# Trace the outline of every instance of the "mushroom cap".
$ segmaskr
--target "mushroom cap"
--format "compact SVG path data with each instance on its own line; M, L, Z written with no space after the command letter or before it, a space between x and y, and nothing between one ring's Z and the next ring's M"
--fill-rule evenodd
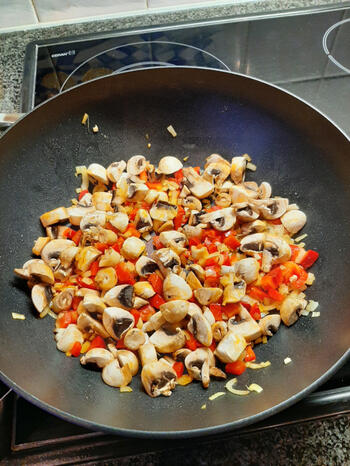
M183 168L183 165L181 161L175 157L171 156L166 156L162 158L161 158L159 162L157 172L161 174L169 175L174 173Z
M75 257L75 261L76 267L79 271L85 272L89 269L92 263L102 254L99 250L92 246L86 246L88 247L84 247L79 250Z
M234 263L234 271L236 275L242 278L248 284L254 282L258 277L260 265L258 261L254 258L248 257L250 258L245 258L238 261Z
M173 249L167 248L162 248L153 252L153 257L156 263L160 269L163 275L167 275L172 271L177 271L181 264L181 260L177 253L172 250Z
M223 296L223 305L239 302L245 295L246 289L246 282L243 280L236 280L231 284L225 286Z
M212 287L203 287L194 291L194 294L198 302L202 305L207 306L212 303L218 302L223 293L223 292L220 288Z
M215 359L210 349L204 348L199 348L190 352L186 357L184 363L187 370L190 375L196 380L202 380L202 375L201 370L203 365L207 360L209 368L215 366Z
M299 210L291 210L282 215L281 220L282 224L291 235L295 234L303 228L306 223L307 219L305 213Z
M153 223L151 218L147 210L145 209L139 209L136 214L134 222L137 230L141 232L142 233L146 232L152 229Z
M201 312L198 311L193 313L190 320L188 324L188 329L200 343L207 347L211 345L213 336L212 333L211 326L207 320Z
M146 167L146 160L144 156L140 155L135 155L130 158L127 163L126 168L128 174L131 175L138 175L144 171Z
M106 170L106 174L109 180L113 183L117 183L119 180L121 175L124 171L126 167L126 162L123 160L120 161L111 163Z
M159 238L161 242L166 248L170 248L174 250L178 254L184 251L186 247L184 247L187 243L187 239L185 235L182 233L178 231L174 230L170 230L168 231L164 231L160 233Z
M307 300L303 299L302 294L292 293L286 297L282 303L280 309L280 315L283 322L286 326L290 326L294 324L299 318L299 313L307 306Z
M216 321L212 326L212 332L214 340L217 342L221 341L226 334L228 330L227 331L227 326L226 322L222 321Z
M67 248L72 246L76 246L74 242L70 240L64 239L55 239L48 242L44 247L41 253L41 257L47 264L51 265L53 262L58 263L59 258L62 251Z
M67 211L69 216L69 221L72 225L79 226L82 219L86 214L90 213L95 211L95 207L90 205L91 206L74 205L68 208L67 207Z
M131 309L133 306L134 294L134 290L132 285L124 284L126 285L118 285L112 288L106 292L103 298L104 302L109 306L116 307L120 307L126 309Z
M31 277L43 283L53 285L55 281L54 275L52 270L50 266L45 263L40 263L36 262L31 264L28 267L28 271Z
M164 324L167 322L161 311L158 311L149 318L148 321L144 323L142 329L144 332L148 332L153 331L158 329Z
M244 337L247 342L252 341L256 339L261 336L262 332L260 327L257 322L253 319L248 311L241 305L241 309L238 315L230 318L228 321L228 326L229 332L239 335Z
M180 300L175 300L167 302L161 305L159 309L162 315L167 322L174 323L179 322L184 319L188 312L189 307L189 303L185 300L179 299Z
M214 190L214 185L202 177L191 167L186 167L188 168L183 168L183 174L185 178L185 184L194 196L195 196L199 199L203 199L209 196Z
M139 281L134 284L134 289L135 295L136 295L144 299L148 299L155 295L155 292L151 284L147 281Z
M186 338L184 332L178 327L174 325L166 323L152 334L149 341L153 344L158 352L165 353L170 353L175 351L181 348L185 345Z
M87 293L84 297L82 303L83 308L88 312L91 313L97 313L102 314L106 306L101 297L91 293Z
M192 290L190 286L186 282L183 278L173 273L169 273L164 280L163 285L163 295L166 301L179 299L186 300L190 299L192 296Z
M275 333L276 333L280 325L281 321L281 316L278 314L269 314L264 317L260 319L258 324L261 329L263 335L272 336L274 332Z
M235 224L236 218L233 208L229 207L217 210L212 212L206 213L199 216L200 223L210 223L213 227L215 229L219 231L226 231L232 228Z
M215 181L215 186L221 186L226 179L227 179L230 174L230 168L229 163L225 161L218 160L218 161L210 163L206 165L205 170L203 174L203 178L211 182Z
M123 212L117 212L112 215L108 215L109 221L111 225L122 233L124 233L128 227L129 219L127 214Z
M159 268L156 262L150 258L146 256L141 256L137 261L135 265L136 271L137 272L139 276L144 277L151 274L152 273L159 269Z
M89 212L85 214L82 218L80 222L80 229L83 231L88 230L92 227L104 226L106 222L106 212L102 211L92 211L94 212ZM73 245L75 245L74 242Z
M218 358L221 362L226 363L235 362L239 357L244 350L247 344L244 337L233 332L234 331L229 331L219 343L215 349L214 353Z
M118 360L115 359L105 366L102 371L102 378L105 383L110 386L115 387L120 387L128 385L131 382L132 378L131 372L128 364L120 368Z
M241 183L244 179L244 178L247 162L246 158L242 156L238 156L240 157L234 157L232 158L231 167L231 177L234 183L237 184Z
M162 222L165 222L171 220L175 218L177 214L177 206L173 205L166 201L161 200L157 200L153 205L150 210L150 215L154 220L158 220Z
M124 343L127 348L134 351L138 350L140 346L142 346L146 341L146 334L141 330L137 328L132 328L126 332L124 336Z
M126 239L125 240L121 249L121 254L127 259L135 260L136 259L145 251L146 247L146 246L145 242L140 239L136 237L130 237Z
M132 376L136 375L138 371L139 367L139 364L137 356L131 351L125 350L118 350L117 355L117 359L121 367L128 365L130 369Z
M95 319L85 312L81 312L77 320L77 325L80 330L85 333L90 332L96 333L97 334L104 338L108 338L109 334L98 320Z
M172 367L167 363L163 361L154 361L145 365L142 370L141 375L141 380L144 388L148 395L152 397L156 397L160 395L169 396L171 395L171 390L175 389L176 381L176 374Z
M41 284L38 284L34 285L31 291L31 298L35 308L40 313L43 311L46 306L48 306L52 298L52 294L51 287L46 285Z
M102 348L93 348L85 353L81 358L79 362L83 365L86 365L95 368L102 368L114 360L112 353L106 349Z
M109 335L113 338L117 340L121 339L125 334L128 330L134 326L134 316L129 312L123 309L116 307L109 307L104 310L102 320L104 326Z
M87 171L89 176L93 178L99 182L107 185L109 182L107 176L106 170L102 165L95 163L93 163L88 166Z
M270 198L268 199L263 199L254 201L255 205L259 208L260 214L264 219L271 220L279 218L286 212L289 203L288 199L284 198Z
M255 220L258 219L259 215L259 211L257 207L256 206L252 204L247 202L242 202L244 203L238 203L234 205L237 218L242 222L250 222Z

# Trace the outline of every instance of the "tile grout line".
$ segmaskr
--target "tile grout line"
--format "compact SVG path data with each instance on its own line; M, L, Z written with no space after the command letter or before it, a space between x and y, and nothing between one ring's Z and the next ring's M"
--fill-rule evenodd
M34 0L29 0L30 3L34 12L37 22L39 23L41 22L39 18L39 16L34 3Z

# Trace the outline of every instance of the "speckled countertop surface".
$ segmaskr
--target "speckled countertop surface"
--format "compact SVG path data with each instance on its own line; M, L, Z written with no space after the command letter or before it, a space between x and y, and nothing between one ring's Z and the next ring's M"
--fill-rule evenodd
M203 465L296 465L350 465L350 414L318 421L311 422L235 437L229 442L204 443L202 447L149 454L115 460L112 464L127 466L132 465ZM20 95L25 48L28 42L38 39L123 29L162 24L184 22L237 15L245 15L300 8L311 8L342 3L349 5L349 2L313 0L267 0L206 8L196 8L165 12L153 12L146 15L128 16L106 20L92 21L13 32L0 35L0 112L20 111ZM107 464L103 462L93 464Z

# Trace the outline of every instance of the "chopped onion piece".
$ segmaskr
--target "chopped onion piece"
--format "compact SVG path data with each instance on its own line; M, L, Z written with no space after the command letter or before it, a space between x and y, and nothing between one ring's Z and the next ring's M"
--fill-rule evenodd
M46 316L50 310L49 306L45 306L45 307L41 313L39 315L40 319L41 318L47 317Z
M292 362L292 359L290 357L286 357L284 360L284 364L286 365Z
M306 311L311 312L315 311L318 308L319 304L318 302L311 300L310 299L305 309Z
M77 166L75 170L75 176L81 175L82 176L81 189L82 191L87 190L88 190L89 184L89 180L88 176L87 167L85 166Z
M255 383L253 383L247 387L249 391L254 391L258 393L261 393L263 390L263 388L259 385Z
M81 122L84 126L89 118L89 115L86 113L85 112L81 121Z
M177 134L173 126L171 125L170 124L167 128L168 132L175 138L177 135Z
M122 386L124 387L120 387L120 392L122 393L131 392L133 391L131 387L127 386Z
M301 235L293 240L296 242L299 242L306 238L308 236L305 232L305 234Z
M257 363L249 362L246 363L246 367L250 368L255 370L260 369L267 367L271 365L271 363L270 361L266 361L266 362Z
M221 396L225 395L225 392L218 392L214 394L209 397L209 400L212 401Z
M310 312L306 310L302 310L300 313L300 315L304 316L308 316Z
M56 320L57 318L57 314L55 314L50 308L48 311L48 315L51 315L49 316Z
M255 164L251 163L247 163L247 167L246 165L247 169L248 169L252 171L256 171L257 168Z
M206 404L203 404L200 409L203 410L207 409L206 408Z
M314 312L313 311L311 317L319 317L320 316L320 312L318 311Z
M183 158L184 163L185 162L188 161L189 157L190 156L187 156Z
M12 312L12 318L15 320L25 320L25 315L14 312Z
M177 382L178 385L185 386L192 382L193 378L190 376L186 374L178 378L176 382Z
M237 390L233 388L233 384L234 386L237 382L237 380L238 379L234 378L230 380L225 384L225 388L231 393L236 394L234 395L244 396L249 394L250 392L247 390Z

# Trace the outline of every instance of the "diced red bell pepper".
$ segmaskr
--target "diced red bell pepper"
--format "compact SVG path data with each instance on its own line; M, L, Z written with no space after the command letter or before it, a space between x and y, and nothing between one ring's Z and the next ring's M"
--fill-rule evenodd
M154 272L147 277L147 278L149 282L152 286L154 290L157 294L162 294L163 290L163 281L161 277L155 272Z
M268 294L266 293L260 288L256 286L251 286L249 292L247 293L250 297L259 301L263 302L265 298L269 298Z
M140 316L143 322L144 322L148 321L150 317L154 314L155 314L155 310L152 306L148 305L144 306L145 307L140 308Z
M106 349L106 344L104 340L101 336L97 336L91 341L89 349L90 350L94 348L102 348Z
M79 230L74 233L74 234L71 238L73 242L77 245L79 245L80 240L82 235L82 231L80 230Z
M194 246L198 246L202 244L200 238L193 237L189 239L189 247Z
M144 171L143 171L138 175L141 180L145 182L147 182L148 177L147 172L145 169Z
M124 238L120 237L118 237L117 242L111 246L116 252L120 253L120 251L124 242Z
M136 282L135 278L133 274L128 268L126 264L126 263L121 262L115 266L116 273L118 278L118 284L127 284L134 285Z
M129 224L126 230L123 234L126 237L135 237L140 238L141 234L137 229L134 223L129 223Z
M205 278L205 282L204 283L205 287L218 287L220 283L220 277L217 275L210 275ZM212 267L208 268L211 269L211 268ZM208 270L207 268L206 270Z
M234 234L231 234L225 238L224 241L223 241L226 246L233 250L236 250L240 245L240 243L236 238Z
M129 312L133 315L135 320L135 324L137 324L137 322L138 322L141 315L141 312L139 310L135 309L131 309Z
M133 222L136 216L139 209L137 208L139 207L135 207L130 213L129 216L129 220Z
M176 172L175 171L174 177L177 183L180 184L183 180L184 176L183 174L183 170L181 169Z
M110 246L106 243L95 242L94 247L100 251L100 252L104 253L106 249L110 248L108 247Z
M177 214L173 221L175 230L179 229L186 221L186 219L185 212L183 207L179 205L177 208Z
M318 259L319 255L320 254L315 251L311 250L306 251L306 252L299 265L300 265L305 269L307 269L312 266L317 259Z
M90 270L92 278L93 277L95 277L99 269L99 263L98 261L94 261L91 265L89 270Z
M156 249L160 249L165 247L164 246L161 242L159 238L159 236L154 236L153 239L153 245Z
M64 328L68 327L68 325L77 323L78 315L77 311L64 311L61 316L57 319L56 324L58 328Z
M219 206L213 206L205 210L209 213L212 212L219 210L220 210L223 208Z
M283 273L281 268L280 267L276 267L273 269L268 273L264 276L262 277L261 282L261 286L264 290L268 292L270 289L275 290L282 284L283 280Z
M259 320L261 319L261 315L259 307L257 303L254 303L251 307L250 311L249 312L251 316L254 320Z
M231 264L230 258L228 253L229 252L225 251L221 253L222 258L223 256L223 261L222 265L225 265L230 266Z
M83 299L83 298L78 296L74 296L72 300L72 308L73 310L77 310L78 307L80 303Z
M124 338L120 339L119 339L116 344L116 348L119 349L126 349L125 343L124 342Z
M163 186L161 182L146 182L146 186L150 189L153 189L158 191L162 191Z
M175 362L172 367L176 373L178 379L179 378L183 375L184 369L184 364L181 362Z
M63 236L68 239L72 239L72 238L76 232L76 231L68 227L63 231Z
M195 170L199 175L200 173L200 167L198 166L192 168Z
M241 301L240 304L248 310L248 312L250 312L251 306L251 305L245 302Z
M280 218L277 219L269 220L269 223L276 225L280 225L281 223L281 222Z
M185 346L192 351L196 350L197 348L202 347L201 343L198 342L191 332L187 332L189 336L189 339L186 339Z
M211 242L213 242L217 241L222 242L222 237L223 237L222 233L214 229L205 229L202 234L204 240L207 239Z
M78 198L79 202L85 195L86 194L90 192L87 190L82 190L79 194Z
M108 222L107 222L104 227L106 229L112 231L116 234L120 233L119 232L119 230L112 225Z
M278 290L273 289L269 289L268 292L269 297L273 300L279 302L283 301L285 297L286 296L282 294L277 291Z
M239 361L232 362L225 365L225 372L230 374L239 376L240 375L246 370L246 365L243 361L237 360Z
M252 345L248 345L245 349L246 355L244 359L245 362L249 362L254 361L256 360L256 356L251 346Z
M80 342L75 342L72 347L70 351L71 355L75 357L78 357L80 354L82 346Z
M215 321L221 321L222 319L222 308L221 304L214 303L209 305L210 310L212 313L215 319Z
M215 350L217 345L214 339L213 338L212 344L208 347L213 353Z
M208 258L205 262L205 267L210 267L218 265L218 257L210 257L212 258Z
M290 245L291 252L291 256L290 261L292 261L294 262L299 253L301 248L298 246L294 245Z
M165 301L162 296L157 293L149 299L149 304L153 307L157 309L159 309L161 305L165 303Z
M238 314L240 311L240 307L239 303L230 303L221 307L222 313L226 315L229 319L230 318L234 315Z

